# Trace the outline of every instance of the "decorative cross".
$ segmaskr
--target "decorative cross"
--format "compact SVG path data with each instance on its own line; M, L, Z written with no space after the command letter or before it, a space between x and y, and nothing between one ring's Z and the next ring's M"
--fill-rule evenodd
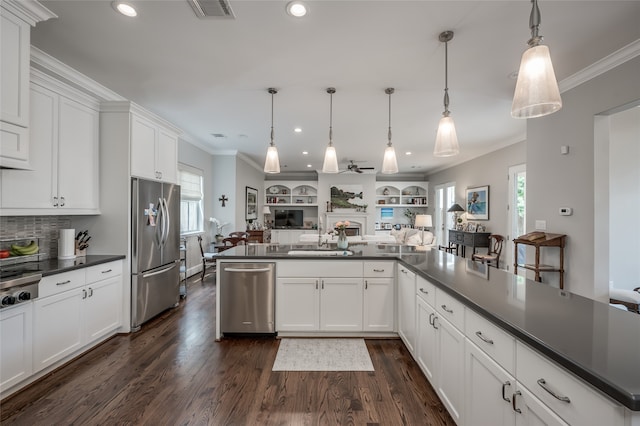
M223 207L227 206L225 204L227 200L228 202L228 198L223 194L219 199L220 202L221 200L222 206Z

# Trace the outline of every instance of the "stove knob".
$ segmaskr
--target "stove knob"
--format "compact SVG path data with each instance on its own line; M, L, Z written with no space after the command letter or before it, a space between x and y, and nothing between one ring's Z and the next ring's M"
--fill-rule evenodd
M14 296L6 296L2 298L1 305L4 306L14 305L16 300Z
M17 300L18 299L20 301L26 301L31 299L31 295L30 292L21 292L18 296Z

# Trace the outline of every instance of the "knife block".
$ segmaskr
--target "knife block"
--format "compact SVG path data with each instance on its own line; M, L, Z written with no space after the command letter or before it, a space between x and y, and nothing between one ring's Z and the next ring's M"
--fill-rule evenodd
M86 255L86 248L81 250L79 248L79 244L77 240L75 243L75 253L76 257L85 257Z

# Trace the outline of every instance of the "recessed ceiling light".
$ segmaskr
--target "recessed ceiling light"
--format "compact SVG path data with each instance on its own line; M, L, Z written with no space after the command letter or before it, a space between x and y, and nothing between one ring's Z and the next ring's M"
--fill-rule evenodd
M411 151L407 151L406 153L405 151L405 155L410 156L408 155L412 155L412 152Z
M311 164L307 164L307 168L311 168L313 166Z
M133 17L137 16L137 12L134 7L130 4L125 2L118 1L114 1L112 4L115 10L124 15L129 17Z
M298 133L302 132L302 129L298 127L296 127L295 129L294 127L294 132Z
M303 2L299 1L292 1L287 4L286 9L288 14L295 17L302 17L306 15L308 11L307 7Z
M308 155L308 151L303 151L302 154L304 155Z

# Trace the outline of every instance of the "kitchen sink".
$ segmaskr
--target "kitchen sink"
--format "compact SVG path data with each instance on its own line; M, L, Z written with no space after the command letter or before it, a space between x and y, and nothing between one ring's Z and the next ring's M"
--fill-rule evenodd
M353 252L348 250L343 250L331 249L327 250L317 249L297 249L295 250L291 250L287 253L290 255L315 256L349 256L353 255Z

